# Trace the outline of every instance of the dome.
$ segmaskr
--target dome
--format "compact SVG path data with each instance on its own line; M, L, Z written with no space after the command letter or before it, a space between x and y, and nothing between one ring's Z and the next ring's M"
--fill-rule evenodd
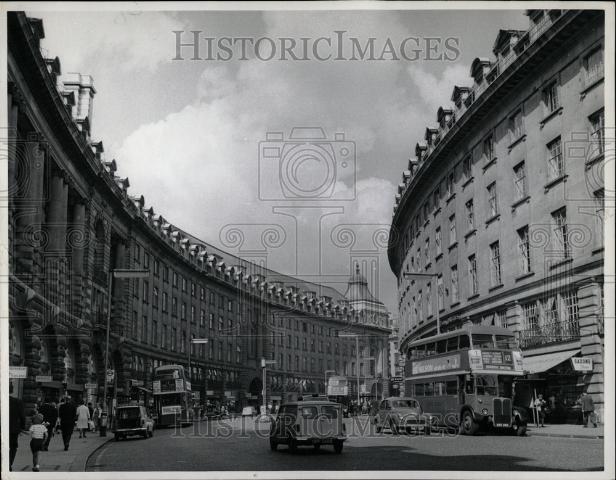
M367 301L378 302L369 291L367 279L361 274L359 264L355 264L355 272L349 277L347 290L345 296L350 302L361 301Z

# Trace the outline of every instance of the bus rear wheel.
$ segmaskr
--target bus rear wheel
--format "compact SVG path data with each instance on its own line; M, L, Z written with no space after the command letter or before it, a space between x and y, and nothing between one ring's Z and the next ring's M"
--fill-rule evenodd
M466 435L473 435L477 432L479 428L479 424L475 420L473 415L471 411L465 410L462 415L462 421L461 423L462 433Z

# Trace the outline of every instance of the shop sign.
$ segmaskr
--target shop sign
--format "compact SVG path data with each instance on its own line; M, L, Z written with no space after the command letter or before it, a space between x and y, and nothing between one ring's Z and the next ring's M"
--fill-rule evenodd
M38 375L34 377L36 382L44 383L51 382L52 380L52 376L50 375Z
M592 359L589 357L571 357L573 369L576 371L592 371L593 369Z
M27 378L27 371L28 367L24 366L9 366L9 378L18 379L23 379Z
M161 393L161 382L158 380L152 382L152 390L154 394L158 394Z
M214 391L212 390L207 390L206 393L207 396L214 396Z
M393 376L392 378L391 376L391 381L394 382L401 382L403 381L403 377L401 376Z
M97 384L95 383L86 383L85 385L85 389L88 390L95 390L97 388Z
M131 381L130 381L132 386L144 386L144 381L142 380L131 379Z

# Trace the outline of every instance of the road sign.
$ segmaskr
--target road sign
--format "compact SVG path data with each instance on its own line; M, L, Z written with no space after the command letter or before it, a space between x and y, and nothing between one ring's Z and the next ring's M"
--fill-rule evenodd
M107 372L107 380L108 382L112 382L114 380L115 376L115 371L112 369L108 369Z
M23 379L27 378L27 371L28 367L22 366L9 366L9 378L18 379Z
M52 380L52 376L50 375L38 375L35 377L35 381L38 382L42 383L45 382L51 382Z

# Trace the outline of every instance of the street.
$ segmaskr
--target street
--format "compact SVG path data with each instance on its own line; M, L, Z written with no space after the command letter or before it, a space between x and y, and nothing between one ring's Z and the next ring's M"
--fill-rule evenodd
M292 455L284 445L274 452L269 449L266 424L254 428L253 420L247 420L242 428L242 420L205 422L184 428L181 433L172 429L157 429L153 438L145 440L138 438L108 443L89 459L86 470L91 472L106 471L217 471L290 470L443 470L562 471L575 470L580 471L601 470L603 465L603 440L551 438L537 436L517 437L497 434L470 437L433 434L429 436L409 435L392 435L387 429L382 435L366 429L366 416L344 420L349 436L341 455L334 454L332 446L324 446L318 451L310 447L301 447Z

